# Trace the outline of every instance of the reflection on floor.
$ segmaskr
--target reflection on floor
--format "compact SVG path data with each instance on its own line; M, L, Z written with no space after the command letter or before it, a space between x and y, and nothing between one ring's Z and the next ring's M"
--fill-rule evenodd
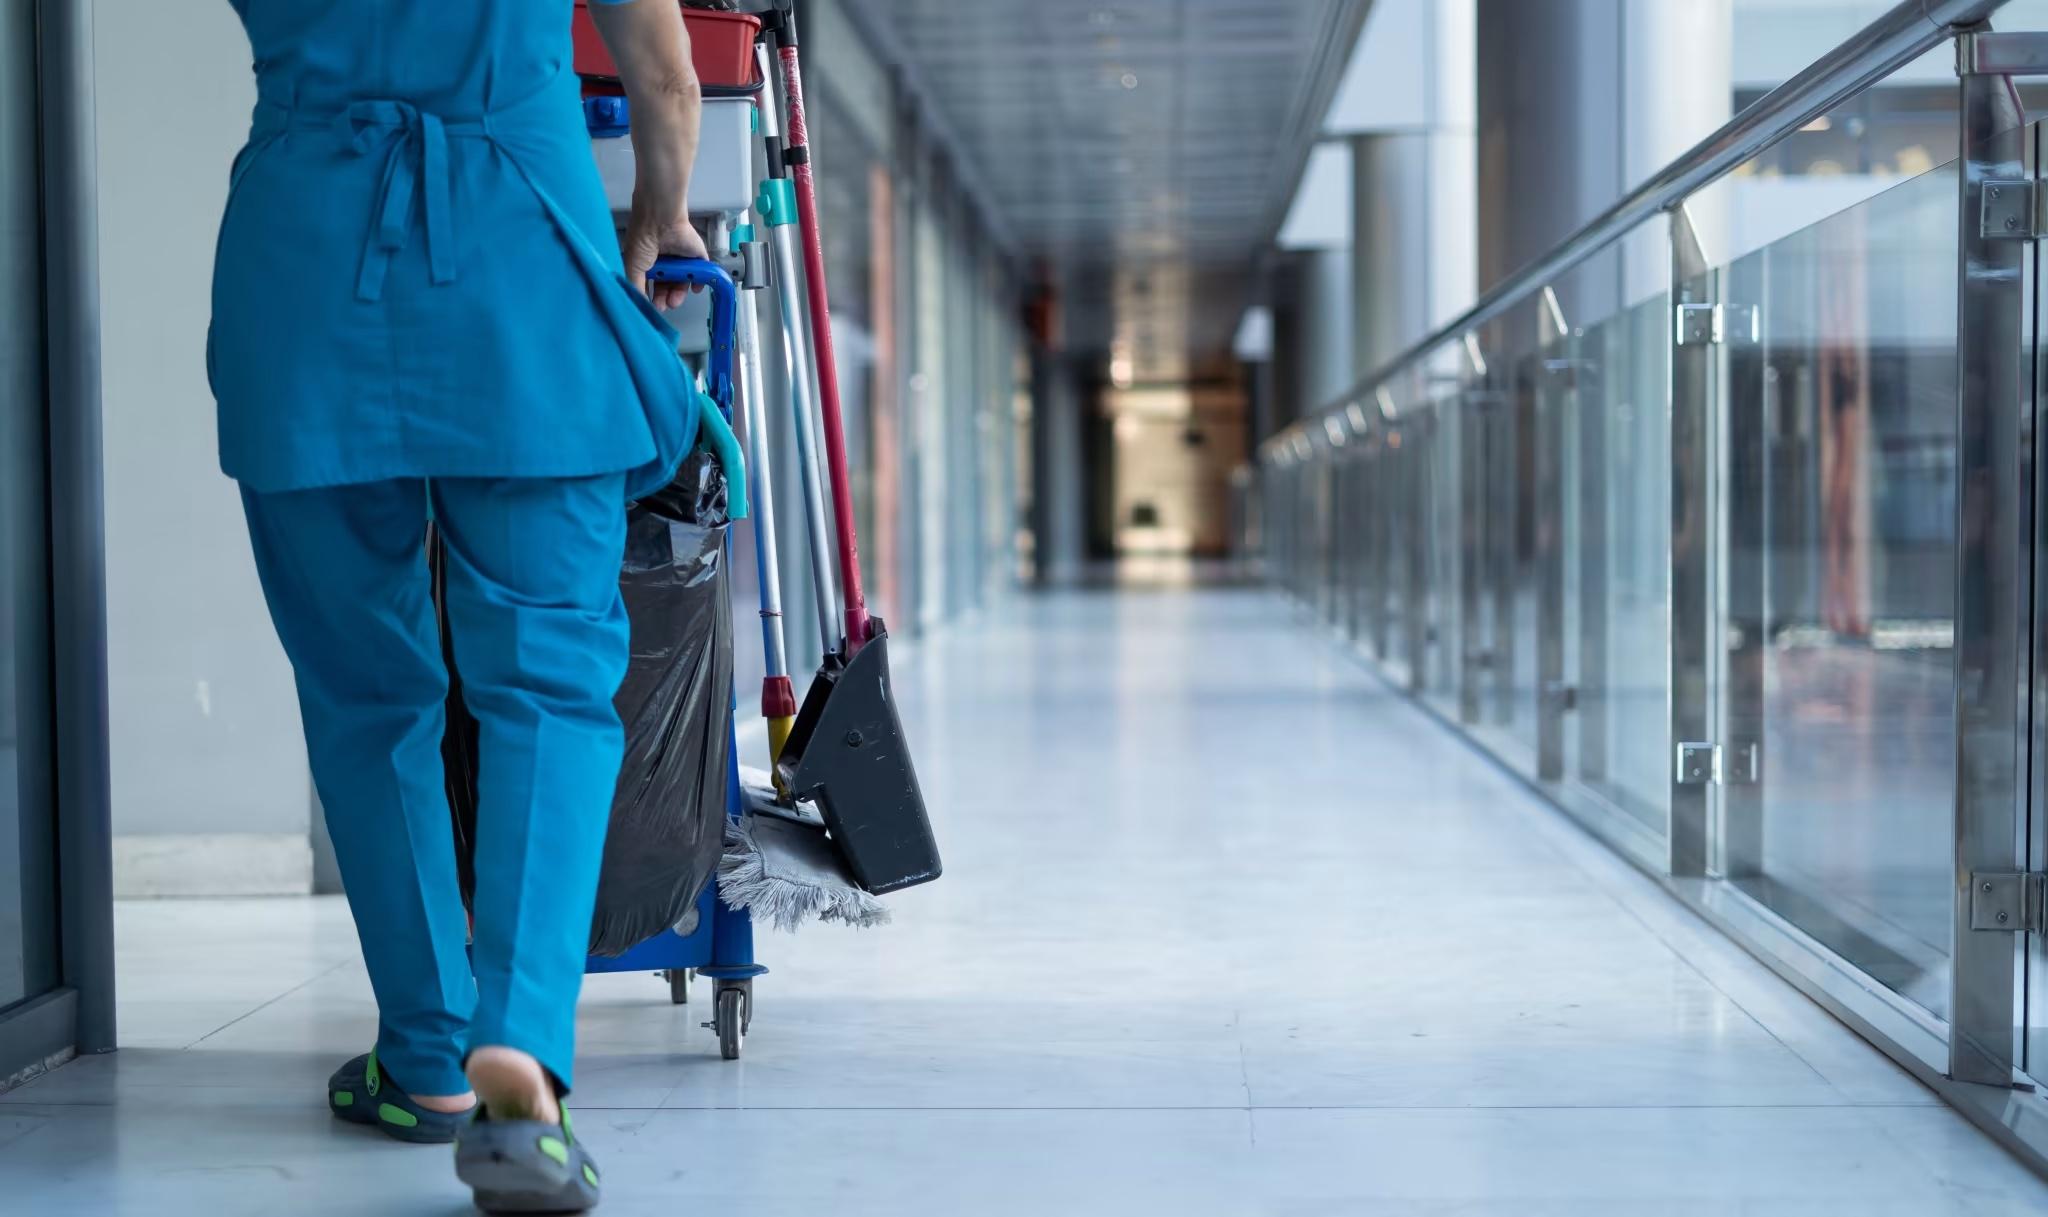
M764 938L758 1014L743 1062L720 1062L698 1006L677 1010L652 978L599 977L586 993L579 1127L605 1162L615 1217L719 1211L761 1215L1398 1215L1562 1217L1698 1214L1994 1217L2042 1211L2048 1189L1873 1051L1334 653L1272 597L1246 590L1120 591L1033 600L904 656L900 683L948 857L945 881L898 897L895 927ZM406 1147L331 1122L319 1104L324 1074L371 1039L373 1016L344 909L333 901L132 904L120 910L127 1051L69 1065L0 1099L0 1206L6 1213L231 1217L463 1213L444 1151Z

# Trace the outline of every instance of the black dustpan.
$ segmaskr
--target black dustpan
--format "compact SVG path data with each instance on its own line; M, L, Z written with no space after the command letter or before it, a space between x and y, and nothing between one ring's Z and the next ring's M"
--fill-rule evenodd
M880 894L930 881L941 876L941 861L897 711L890 676L886 632L879 618L870 618L870 636L848 662L830 655L812 683L775 768L783 786L795 798L813 802L857 881L868 892Z

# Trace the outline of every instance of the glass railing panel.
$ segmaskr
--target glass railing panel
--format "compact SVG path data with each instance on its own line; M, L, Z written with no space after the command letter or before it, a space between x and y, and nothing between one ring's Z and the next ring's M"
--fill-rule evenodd
M1665 833L1670 791L1668 604L1670 509L1669 362L1672 306L1669 291L1658 290L1579 330L1573 345L1579 380L1570 425L1575 494L1564 549L1577 559L1567 579L1567 631L1574 635L1568 676L1575 690L1576 710L1566 732L1573 753L1565 779L1588 788L1656 834Z
M1457 623L1455 551L1458 521L1455 505L1455 435L1445 431L1455 380L1441 371L1447 347L1425 352L1367 391L1357 404L1370 433L1364 456L1375 472L1368 498L1375 512L1373 559L1375 593L1368 598L1367 649L1383 661L1389 676L1407 688L1436 700L1455 685L1458 669L1453 645Z
M1383 664L1392 660L1397 614L1393 599L1401 534L1395 525L1398 499L1395 483L1395 453L1388 446L1386 428L1370 401L1361 408L1369 422L1360 457L1365 479L1361 516L1356 525L1365 533L1364 569L1361 573L1362 603L1359 640L1364 653Z
M1366 440L1351 423L1357 413L1348 405L1343 425L1346 441L1338 460L1341 490L1339 504L1342 555L1338 575L1340 582L1340 628L1344 638L1354 646L1362 648L1367 640L1364 627L1371 545L1369 483L1372 472L1367 459Z
M1724 388L1725 539L1722 704L1727 742L1718 864L1730 881L1885 985L1938 1015L1946 1012L1953 895L1952 826L1956 756L1954 667L1957 180L1948 166L1932 170L1736 260L1722 273L1721 292L1728 321Z
M1531 510L1532 529L1559 528L1554 548L1532 532L1534 552L1551 551L1559 568L1559 682L1547 701L1542 697L1533 642L1520 696L1535 730L1539 715L1556 715L1560 759L1548 777L1619 812L1649 836L1664 836L1671 804L1669 761L1669 577L1671 573L1671 453L1669 248L1661 220L1580 265L1536 298L1524 387L1533 450L1529 462L1555 461L1558 503ZM1541 572L1534 563L1526 597L1534 605ZM1533 622L1529 637L1543 641Z
M1608 558L1605 589L1609 630L1606 665L1611 786L1627 810L1655 826L1668 810L1671 756L1666 705L1669 695L1669 608L1666 589L1670 559L1670 441L1669 392L1672 301L1661 293L1631 308L1609 341L1626 345L1626 351L1610 348L1606 356L1617 363L1607 380L1615 393L1601 404L1609 411L1607 458L1608 511L1605 518Z
M1451 376L1432 376L1427 387L1428 397L1410 430L1421 481L1413 488L1423 523L1425 561L1420 572L1428 587L1426 624L1422 639L1423 665L1420 680L1423 693L1445 709L1454 707L1465 661L1458 645L1463 619L1461 551L1466 507L1462 498L1461 455L1466 429Z
M1479 627L1468 653L1483 657L1479 720L1501 733L1497 743L1508 761L1523 772L1533 772L1537 706L1536 696L1537 531L1541 511L1535 501L1536 444L1538 440L1537 397L1542 371L1540 293L1531 294L1483 328L1479 346L1487 363L1467 404L1468 421L1477 429L1478 450L1467 469L1479 478L1474 500L1483 514L1480 562Z

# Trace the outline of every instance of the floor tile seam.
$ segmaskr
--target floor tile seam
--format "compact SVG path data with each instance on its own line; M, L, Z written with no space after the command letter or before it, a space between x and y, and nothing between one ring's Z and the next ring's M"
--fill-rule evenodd
M352 958L333 965L269 999L184 1046L181 1051L192 1051L219 1034L306 989L318 982L352 965L356 960Z

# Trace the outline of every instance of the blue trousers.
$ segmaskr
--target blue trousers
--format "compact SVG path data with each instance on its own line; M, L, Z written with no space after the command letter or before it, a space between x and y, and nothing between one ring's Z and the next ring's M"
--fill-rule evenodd
M605 833L623 751L623 732L612 703L629 659L629 630L617 583L624 543L623 474L583 479L407 479L243 496L258 569L277 631L294 668L311 764L379 1006L379 1060L397 1085L416 1095L466 1092L461 1063L472 1046L508 1046L533 1054L566 1089L571 1082L575 1020ZM440 752L448 687L422 543L430 517L446 541L446 606L465 702L480 724L480 800L475 847L474 946L465 951L466 929Z

